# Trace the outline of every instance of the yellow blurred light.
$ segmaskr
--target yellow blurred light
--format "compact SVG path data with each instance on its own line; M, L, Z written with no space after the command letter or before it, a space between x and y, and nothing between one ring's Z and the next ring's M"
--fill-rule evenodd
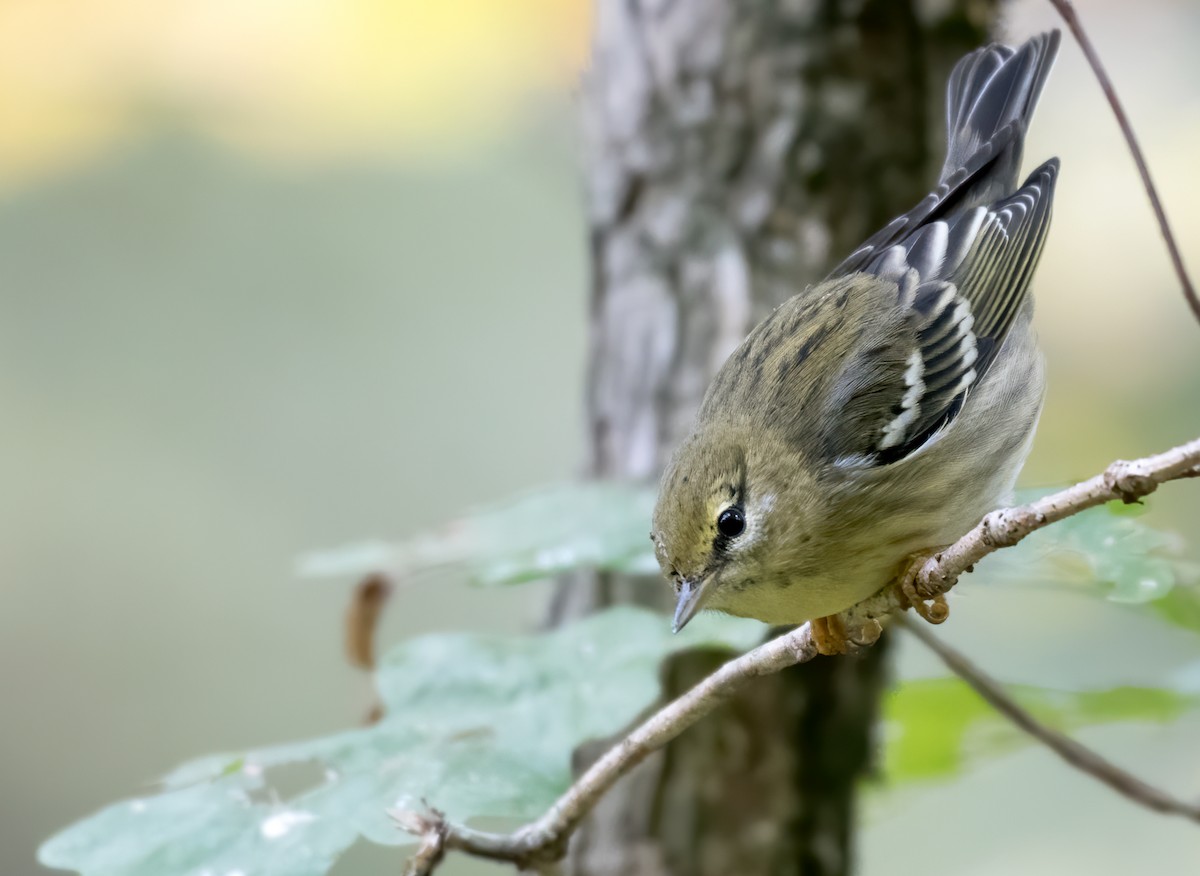
M508 120L528 92L569 82L584 61L589 8L582 0L120 0L8 0L0 5L0 183L51 171L138 131L152 109L164 108L189 125L232 146L274 156L304 159L371 153L405 155L433 153L494 131Z

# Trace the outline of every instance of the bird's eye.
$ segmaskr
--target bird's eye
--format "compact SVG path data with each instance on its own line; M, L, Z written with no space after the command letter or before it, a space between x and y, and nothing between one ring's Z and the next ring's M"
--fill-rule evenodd
M738 508L728 508L719 515L717 522L717 527L720 533L729 538L733 538L739 535L744 531L745 525L745 519L743 514Z

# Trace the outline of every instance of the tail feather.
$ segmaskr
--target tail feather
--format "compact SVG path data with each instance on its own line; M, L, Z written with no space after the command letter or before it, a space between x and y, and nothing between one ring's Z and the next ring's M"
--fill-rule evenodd
M979 49L964 58L954 69L947 90L947 155L939 178L943 183L969 164L978 151L987 144L1007 141L985 175L987 193L980 193L979 204L994 190L1006 194L1017 186L1024 136L1059 47L1060 35L1057 30L1034 36L1019 48L994 45Z
M920 202L873 235L831 272L831 278L863 270L898 278L912 266L927 280L940 272L948 275L962 261L979 231L983 215L1017 191L1025 135L1061 42L1058 30L1036 35L1018 48L994 44L977 50L962 58L952 71L947 90L948 153L937 187ZM892 250L899 245L904 251L904 259ZM1043 196L1052 198L1052 181Z

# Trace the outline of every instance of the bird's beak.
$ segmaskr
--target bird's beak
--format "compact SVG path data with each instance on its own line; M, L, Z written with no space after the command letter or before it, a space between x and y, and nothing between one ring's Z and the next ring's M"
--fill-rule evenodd
M695 582L684 580L681 585L673 620L673 632L678 633L699 611L708 594L711 577L707 577Z

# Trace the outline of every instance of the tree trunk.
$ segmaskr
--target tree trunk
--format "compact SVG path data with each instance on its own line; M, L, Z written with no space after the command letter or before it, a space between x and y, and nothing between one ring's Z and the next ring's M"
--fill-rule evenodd
M773 0L598 0L592 63L582 94L588 211L592 250L591 333L588 408L590 470L596 477L655 479L672 449L685 435L712 374L755 323L782 301L817 279L875 229L925 195L942 163L943 84L955 59L983 42L995 11L994 0ZM873 732L885 679L885 648L878 645L861 656L818 660L757 682L618 785L571 843L571 872L588 876L762 876L846 874L851 871L856 786L872 770ZM620 601L665 607L670 589L661 580L595 574L561 584L551 614L556 623ZM663 668L667 695L687 688L721 661L720 655L691 652Z

